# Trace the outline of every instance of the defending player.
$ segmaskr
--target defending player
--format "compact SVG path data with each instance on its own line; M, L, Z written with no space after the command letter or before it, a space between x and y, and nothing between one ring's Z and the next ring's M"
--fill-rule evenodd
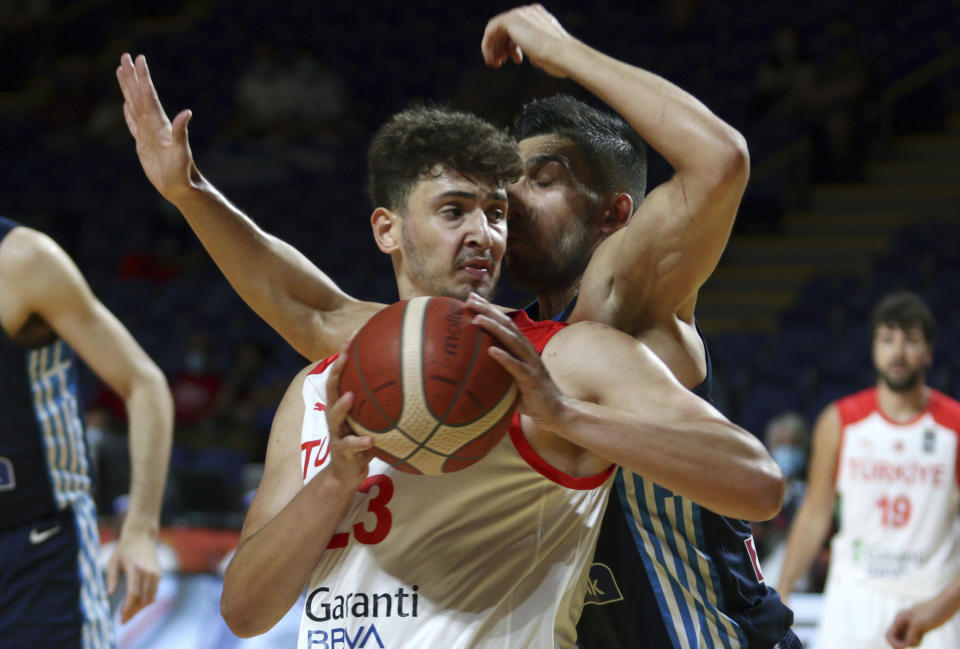
M817 419L806 497L791 526L780 586L786 598L798 577L808 569L828 534L838 496L841 502L839 528L831 543L830 566L818 636L820 649L873 649L885 646L888 626L893 646L906 646L907 634L925 649L949 649L960 647L957 586L960 581L960 495L957 469L960 404L925 384L925 371L931 362L935 322L931 312L918 296L905 292L888 295L877 304L871 316L872 358L878 375L876 386L835 401ZM913 609L894 623L899 609ZM908 628L914 615L916 628Z
M4 432L0 436L0 593L0 645L15 647L66 647L102 649L113 646L113 625L107 593L115 592L121 572L125 574L126 595L120 613L124 622L154 600L160 575L156 546L162 497L172 439L173 403L164 376L122 325L93 295L81 274L63 250L46 235L0 217L0 416ZM100 546L83 423L77 400L77 365L73 349L101 379L124 399L129 421L131 460L130 507L108 567L106 588L97 561Z
M529 103L515 119L515 132L525 164L525 175L510 188L510 235L508 266L513 282L536 293L540 318L601 321L635 336L660 357L683 384L709 401L712 376L708 352L694 316L698 292L715 267L726 244L750 172L744 138L692 96L657 75L613 59L574 39L542 6L534 5L503 13L488 22L481 47L486 63L498 67L508 60L520 63L524 57L553 76L569 77L595 94L626 119L599 111L569 97L558 96ZM580 622L578 643L585 649L669 648L723 646L757 649L800 645L790 628L793 614L764 583L749 526L738 518L764 520L764 513L738 512L693 498L651 477L620 469L606 515L591 576L606 592L591 595ZM645 140L673 166L674 176L646 195Z
M375 136L370 155L373 233L380 250L391 255L401 299L436 294L465 298L480 315L477 320L508 349L493 354L517 379L522 401L510 433L490 454L466 470L442 476L412 476L368 456L371 439L344 434L343 422L350 395L338 401L335 388L343 361L313 364L295 379L281 405L271 435L264 478L246 519L239 548L225 576L222 610L230 627L241 636L262 633L283 616L309 582L299 647L332 646L339 639L395 647L574 647L574 625L583 604L586 574L615 462L656 477L677 471L691 473L689 488L706 496L711 480L696 447L752 438L678 383L659 359L629 336L597 323L533 323L522 310L508 317L473 292L494 287L506 245L506 179L520 170L511 140L477 118L422 109L398 114ZM330 454L308 451L327 440Z

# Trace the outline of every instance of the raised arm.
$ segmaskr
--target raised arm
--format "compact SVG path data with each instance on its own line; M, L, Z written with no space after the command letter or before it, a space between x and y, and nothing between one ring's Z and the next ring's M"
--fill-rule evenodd
M35 230L19 226L3 241L3 282L7 303L22 314L39 316L76 352L97 376L123 399L128 417L131 463L130 506L122 527L117 548L109 562L107 580L108 591L112 594L116 588L120 571L126 574L126 595L120 613L125 622L155 598L160 573L156 550L162 500L172 440L173 404L169 389L162 373L119 321L93 294L79 270L65 252L49 237Z
M785 487L781 471L756 437L729 421L713 407L683 387L656 356L630 336L598 323L586 322L572 325L553 336L540 358L510 320L473 294L467 303L483 315L477 322L498 338L510 353L494 348L490 352L516 379L522 395L520 411L532 419L538 430L553 434L555 441L542 441L539 450L570 452L570 444L585 450L571 470L578 475L594 475L614 462L684 496L721 515L757 521L772 518L780 509Z
M181 111L171 123L160 102L143 55L133 60L129 54L124 54L116 73L125 100L123 110L127 125L136 142L137 153L145 173L159 193L178 208L214 261L244 301L302 355L311 360L318 360L335 352L380 305L359 301L346 294L326 275L291 245L267 233L236 207L201 175L193 159L188 140L187 125L193 114L188 110Z
M503 13L488 22L481 49L488 64L498 67L509 59L519 63L525 54L534 65L557 77L570 77L608 104L671 164L675 172L671 179L653 190L639 206L632 205L626 193L616 203L626 219L635 211L628 225L608 237L595 252L582 280L575 319L603 321L631 334L649 325L650 319L676 315L691 323L697 292L715 268L728 239L749 174L749 158L744 138L693 96L656 74L614 59L573 38L541 5L531 5Z
M304 412L302 385L312 366L302 371L291 384L279 406L270 435L263 477L245 519L237 551L226 570L220 611L230 629L238 636L248 637L264 633L279 621L295 602L367 473L372 441L369 437L352 435L343 423L353 398L349 393L340 398L333 389L328 389L328 402L335 404L326 410L331 432L331 462L307 484L303 485L300 438ZM345 354L332 365L328 386L337 386Z
M830 530L836 498L835 478L840 428L840 417L835 405L831 405L819 416L814 429L813 449L804 499L792 522L788 535L786 552L778 586L782 599L786 601L793 590L795 583L810 567L823 545Z

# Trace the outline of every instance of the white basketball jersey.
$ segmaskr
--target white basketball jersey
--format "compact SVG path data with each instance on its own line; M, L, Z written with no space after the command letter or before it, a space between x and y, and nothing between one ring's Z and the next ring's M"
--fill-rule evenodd
M562 473L541 459L528 444L515 418L509 434L484 458L462 471L440 475L415 475L398 471L379 459L372 459L368 476L309 580L298 645L299 649L366 648L521 649L574 648L575 630L587 587L586 574L592 555L614 468L591 478L576 478ZM306 483L328 464L328 432L323 412L329 359L307 377L303 389L305 416L302 431L302 468Z
M893 592L929 597L950 582L960 571L960 530L957 462L960 425L960 404L932 389L927 409L909 422L897 423L887 418L878 408L875 387L837 401L841 428L836 484L841 500L840 526L831 544L830 580L856 580Z

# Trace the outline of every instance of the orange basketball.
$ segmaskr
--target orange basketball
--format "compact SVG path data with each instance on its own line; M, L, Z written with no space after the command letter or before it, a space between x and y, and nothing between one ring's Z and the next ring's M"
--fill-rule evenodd
M402 471L419 474L438 474L461 470L481 459L500 441L508 428L515 409L518 391L510 374L487 354L488 347L499 344L491 336L471 322L474 315L461 301L446 297L419 297L393 304L376 314L359 330L348 348L348 359L339 384L341 394L350 391L356 396L347 420L354 432L373 436L376 455Z

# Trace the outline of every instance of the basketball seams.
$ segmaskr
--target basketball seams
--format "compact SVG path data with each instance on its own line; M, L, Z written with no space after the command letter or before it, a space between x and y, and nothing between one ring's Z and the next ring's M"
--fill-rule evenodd
M348 358L348 362L352 362L358 380L365 393L368 400L385 421L391 425L391 429L396 427L398 422L388 415L375 397L374 393L359 365L360 354L359 349L360 341L358 340L353 354ZM373 433L381 433L381 431L371 431L368 428L357 425L352 416L348 415L348 419L350 423Z
M371 322L354 340L353 357L348 364L350 382L365 399L356 415L368 424L387 430L374 431L351 415L349 420L356 432L371 434L376 441L376 452L381 459L398 470L418 474L437 474L461 470L478 461L498 444L506 433L517 399L518 390L511 377L491 366L495 361L484 362L483 353L494 340L470 321L459 302L454 307L451 297L417 297L406 301L400 309L389 307L380 313L386 317ZM501 374L510 382L501 386Z
M446 421L450 414L457 405L460 399L465 393L480 353L483 347L484 339L483 335L475 335L474 342L470 360L460 380L460 384L449 403L443 415L439 417L432 411L426 398L427 392L427 375L422 366L422 354L417 354L421 362L421 389L428 412L436 418L437 422L433 429L424 439L421 446L428 444L441 428L461 428L465 426L469 426L474 422L467 422L461 425L452 426ZM420 333L420 347L422 350L425 340L425 333L428 319L424 316ZM477 420L482 419L485 415L481 415Z

